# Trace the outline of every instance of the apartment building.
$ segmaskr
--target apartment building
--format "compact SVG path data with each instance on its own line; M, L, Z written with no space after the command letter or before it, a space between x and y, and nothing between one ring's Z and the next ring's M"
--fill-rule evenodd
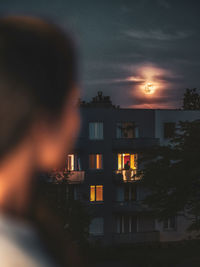
M67 157L67 169L71 171L71 175L70 180L73 187L74 197L84 202L87 206L93 218L90 225L90 238L91 242L100 242L105 245L128 243L168 241L180 240L187 237L185 230L188 224L187 220L182 217L173 217L163 222L159 222L154 219L150 211L142 205L141 201L145 196L147 192L143 189L138 181L137 171L140 167L138 162L138 158L144 150L150 149L155 145L166 145L172 135L179 120L194 120L200 118L200 111L171 110L151 109L138 109L122 108L113 105L109 97L103 96L102 92L98 92L98 95L92 99L90 103L80 102L81 109L82 123L81 131L74 150Z

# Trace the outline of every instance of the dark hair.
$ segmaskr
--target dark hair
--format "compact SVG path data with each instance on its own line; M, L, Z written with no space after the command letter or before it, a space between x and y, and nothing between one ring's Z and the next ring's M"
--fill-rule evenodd
M43 115L52 119L57 117L61 112L68 93L77 81L77 64L75 46L71 37L54 24L38 18L24 17L5 17L0 19L0 129L0 158L2 157L18 143L26 133L33 121L38 116Z
M24 17L6 17L0 19L0 130L0 159L23 139L34 120L42 116L49 121L56 120L61 113L69 93L78 81L77 59L75 44L70 35L66 33L54 24L38 18ZM38 183L35 181L32 188L30 208L29 213L24 215L25 218L36 226L47 248L54 258L65 266L66 261L66 247L72 247L72 245L62 238L63 229L59 225L59 220L52 211L46 204L45 200L39 190ZM73 256L68 262L74 258Z

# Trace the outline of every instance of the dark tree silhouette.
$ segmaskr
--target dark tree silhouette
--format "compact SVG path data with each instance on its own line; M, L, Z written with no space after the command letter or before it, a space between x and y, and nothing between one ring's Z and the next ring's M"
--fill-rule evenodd
M198 89L196 88L191 89L187 88L185 94L184 92L183 102L183 106L182 106L184 110L200 110L200 94Z
M73 196L73 189L74 185L69 183L70 172L62 170L63 171L57 170L46 174L46 179L43 179L40 183L40 194L42 194L45 201L47 205L51 210L54 215L58 218L67 235L70 236L73 241L80 244L81 246L86 244L88 241L88 233L90 221L91 219L89 214L87 208L81 200L75 200Z
M141 184L148 189L149 193L143 203L146 204L152 209L156 217L161 220L166 219L173 215L180 214L191 218L191 224L189 228L191 230L200 230L200 159L199 155L200 147L200 120L196 120L191 122L187 121L180 121L175 134L168 146L159 146L144 154L141 160L144 166L140 173L142 176Z

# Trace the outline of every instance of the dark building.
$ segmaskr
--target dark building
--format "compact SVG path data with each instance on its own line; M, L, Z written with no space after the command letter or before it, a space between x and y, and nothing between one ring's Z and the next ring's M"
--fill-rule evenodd
M90 237L91 241L98 241L105 245L112 244L165 241L174 240L179 240L185 237L185 230L188 222L183 219L185 218L174 217L164 222L157 222L146 208L142 206L141 201L145 196L146 192L141 188L137 174L137 170L141 167L138 163L138 159L143 151L159 144L167 144L175 129L174 127L179 120L192 120L200 117L200 111L167 110L151 109L126 109L113 105L108 96L103 96L102 92L98 92L97 96L93 98L90 103L80 102L82 121L82 128L74 150L68 157L67 162L67 167L71 172L71 182L73 185L74 197L84 202L89 208L89 210L93 217L90 227Z

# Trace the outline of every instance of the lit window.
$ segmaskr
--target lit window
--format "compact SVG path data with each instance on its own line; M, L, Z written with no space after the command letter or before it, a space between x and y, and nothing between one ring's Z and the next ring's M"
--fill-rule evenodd
M95 201L95 186L90 186L90 201Z
M74 154L68 154L67 159L67 170L72 171L74 170Z
M102 140L103 138L103 122L90 122L89 125L89 139L94 140Z
M103 201L103 186L101 185L97 185L96 188L96 201Z
M103 201L103 185L91 185L90 188L90 200L91 202L98 201Z
M104 231L104 221L103 217L97 217L92 219L90 224L89 227L89 233L92 235L103 235Z
M89 157L89 168L92 169L103 169L103 155L101 154L90 154Z
M122 154L118 154L118 170L129 169L137 169L137 154L134 154L124 153Z
M80 157L76 154L68 154L67 156L66 163L64 169L66 171L81 171L81 164Z
M116 132L117 138L138 138L139 136L139 130L137 126L136 126L134 122L118 122L117 125L116 130L117 130Z

